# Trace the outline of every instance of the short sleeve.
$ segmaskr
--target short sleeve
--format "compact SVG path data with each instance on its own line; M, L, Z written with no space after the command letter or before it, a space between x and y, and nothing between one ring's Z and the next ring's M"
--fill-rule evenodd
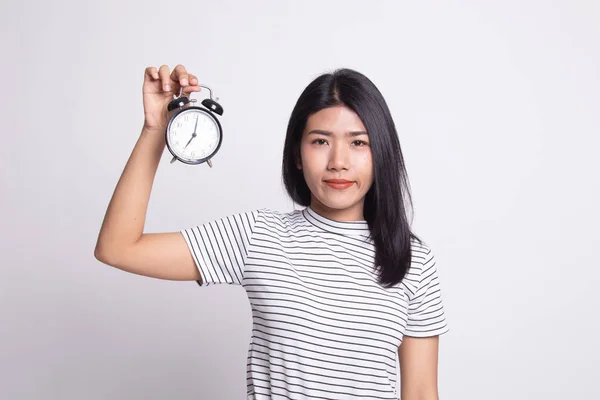
M414 337L429 337L443 334L449 331L445 313L435 257L431 249L425 247L425 251L421 257L417 256L413 258L413 264L418 270L418 282L416 282L416 289L413 293L409 295L408 314L408 318L405 336Z
M182 230L181 232L184 237L201 276L200 286L206 286L214 284L234 284L241 285L244 274L244 267L254 227L259 214L259 209L235 214Z

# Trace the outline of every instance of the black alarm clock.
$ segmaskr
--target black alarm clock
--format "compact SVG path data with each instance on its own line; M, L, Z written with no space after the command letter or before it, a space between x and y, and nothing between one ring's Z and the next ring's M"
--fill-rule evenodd
M209 90L210 97L201 102L202 106L191 105L198 100L183 95L181 89L178 97L173 100L168 104L167 109L171 115L166 128L165 139L167 147L173 156L171 163L178 161L191 165L201 164L205 162L212 168L211 158L217 153L221 146L223 138L222 127L217 117L223 115L223 109L218 102L218 98L213 99L212 91L208 86L198 85Z

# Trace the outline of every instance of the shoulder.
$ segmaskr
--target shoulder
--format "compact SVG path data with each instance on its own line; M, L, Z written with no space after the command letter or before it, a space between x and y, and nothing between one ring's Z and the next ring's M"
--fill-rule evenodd
M416 292L420 286L424 276L433 265L435 268L435 259L433 251L426 241L413 238L411 238L411 255L410 264L403 282L404 286L412 293Z
M257 218L262 223L268 225L277 225L281 226L290 227L297 226L303 223L302 210L295 210L285 211L277 210L270 208L260 208L255 211Z
M414 268L416 270L423 270L427 265L434 257L433 251L427 242L421 239L411 238L411 268Z
M208 221L194 227L193 229L224 226L231 226L242 227L247 231L252 231L257 227L269 228L282 227L288 230L294 230L302 227L305 221L302 216L302 210L281 211L266 207L261 208L243 209L230 213L225 216Z

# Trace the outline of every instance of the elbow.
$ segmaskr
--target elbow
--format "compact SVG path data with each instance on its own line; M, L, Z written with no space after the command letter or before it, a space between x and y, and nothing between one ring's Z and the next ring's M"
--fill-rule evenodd
M94 249L94 255L95 259L105 264L110 265L114 265L114 257L113 252L108 251L101 243L97 243Z
M106 263L106 257L104 252L100 246L98 245L97 244L94 250L94 255L95 259L103 263Z
M114 241L110 241L98 240L94 249L94 255L95 259L106 265L121 269L129 263L131 262L131 251L135 245L121 245Z

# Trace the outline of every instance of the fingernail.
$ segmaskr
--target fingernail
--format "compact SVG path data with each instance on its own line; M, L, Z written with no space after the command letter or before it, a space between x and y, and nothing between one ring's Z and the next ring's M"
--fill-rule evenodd
M188 80L186 78L182 78L181 80L181 84L183 85L187 85L188 84Z
M165 85L164 86L164 90L166 91L170 90L170 86L171 85L167 84Z

